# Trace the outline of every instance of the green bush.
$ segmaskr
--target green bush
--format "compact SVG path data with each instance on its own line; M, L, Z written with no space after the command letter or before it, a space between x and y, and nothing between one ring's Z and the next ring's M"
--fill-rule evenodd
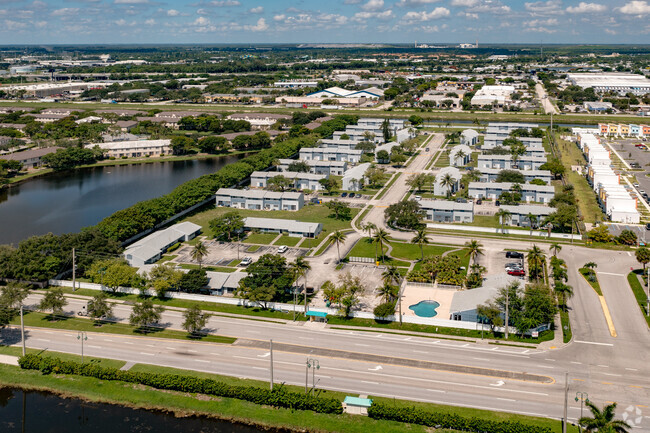
M473 417L470 418L451 413L437 412L431 412L413 407L394 407L379 403L373 403L368 410L368 417L379 420L388 420L406 423L423 425L440 429L449 429L461 431L481 433L485 432L496 433L551 433L551 429L547 428L528 425L514 421L496 421L481 419Z
M168 252L166 253L172 252L178 249L181 245L181 244L179 241L168 248L166 252Z
M272 391L252 386L234 386L211 379L171 374L123 371L115 368L102 367L96 364L79 363L72 361L63 361L58 358L45 357L29 354L19 359L19 364L22 369L38 370L45 374L64 374L91 377L102 380L116 380L148 386L158 389L211 395L248 401L256 404L300 410L309 410L320 413L333 414L341 414L343 410L341 402L333 398L319 397L287 391L280 386Z

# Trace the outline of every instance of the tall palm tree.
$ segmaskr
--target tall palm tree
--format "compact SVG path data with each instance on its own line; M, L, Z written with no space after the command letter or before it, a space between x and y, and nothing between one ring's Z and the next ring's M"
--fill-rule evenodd
M622 420L618 420L614 419L615 415L616 403L609 404L603 407L602 411L590 401L585 401L585 403L592 413L592 417L581 417L579 420L579 424L584 428L586 432L617 433L627 433L631 426L626 422Z
M502 229L502 233L505 231L504 227L507 221L510 221L512 216L511 212L502 208L501 208L496 212L495 216L499 218Z
M461 149L456 153L455 157L456 161L459 157L462 160L461 165L464 166L465 164L465 157L468 155Z
M372 242L373 231L377 229L376 225L374 223L370 222L363 227L363 230L367 232L370 239ZM377 261L377 245L375 245L375 264Z
M465 248L467 248L467 256L469 256L472 263L476 265L476 259L478 255L483 255L482 244L476 240L472 240L465 243Z
M402 277L397 267L395 266L389 266L382 274L382 279L385 284L393 284L398 285L401 281Z
M391 302L398 294L399 288L396 286L388 283L384 283L383 286L379 287L378 290L379 293L378 296L384 299L384 302Z
M561 251L562 247L559 243L552 243L549 248L550 251L553 251L553 255L555 258L560 251Z
M557 281L554 286L554 290L558 298L559 303L563 306L564 311L566 311L567 305L567 301L572 297L574 293L572 287L560 281Z
M388 243L388 232L383 229L376 230L372 240L377 244L378 244L381 250L382 265L385 261L384 252L383 247L384 243Z
M421 252L421 260L425 259L424 258L423 253L423 245L425 244L429 244L429 241L424 227L420 227L417 231L415 236L411 239L411 243L419 245Z
M191 257L198 262L200 269L202 266L202 261L204 257L208 254L207 248L206 247L202 241L199 241L194 247L191 252Z
M304 282L304 309L306 315L307 309L307 281L306 276L308 271L311 270L311 266L307 260L302 257L298 257L292 265L294 271L296 276L296 280L303 276Z
M452 176L450 173L446 173L443 177L439 182L442 187L446 187L447 189L447 197L448 199L451 195L451 190L454 185L456 181Z
M343 243L346 237L346 234L340 231L335 231L331 236L331 241L335 243L337 247L338 259L339 264L341 261L340 250L339 248L341 243Z
M546 258L544 253L538 246L534 245L528 252L528 256L527 257L530 275L532 277L534 276L535 280L539 280L540 276L543 276L544 263Z
M526 217L528 219L530 226L530 234L531 238L532 236L533 225L536 224L538 219L537 216L532 213L528 213Z

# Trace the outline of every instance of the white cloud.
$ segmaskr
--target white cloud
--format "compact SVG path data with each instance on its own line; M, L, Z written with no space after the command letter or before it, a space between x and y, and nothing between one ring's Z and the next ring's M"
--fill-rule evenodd
M498 0L478 0L474 5L467 8L467 12L480 13L503 14L511 13L511 8Z
M259 32L268 30L269 26L267 24L265 19L264 18L260 18L254 26L245 26L246 30L252 31L255 32Z
M357 12L351 19L357 22L364 22L369 19L387 20L393 18L393 12L391 9L381 12Z
M442 0L401 0L395 4L395 6L400 7L410 7L436 3L440 2Z
M171 9L166 11L166 15L170 17L175 17L180 15L180 13L179 11L174 9Z
M273 18L274 21L284 21L286 19L286 15L282 14L278 14L280 15L275 15Z
M375 11L379 11L383 9L384 5L384 0L369 0L368 2L361 6L362 10L371 12Z
M52 11L51 15L54 16L66 16L75 15L79 13L80 9L78 8L60 8L62 9L57 9L53 11Z
M198 17L193 23L194 25L199 26L206 26L210 24L210 20L208 18L201 16L202 17Z
M115 0L114 3L117 4L135 5L138 4L149 4L149 0Z
M556 26L560 24L556 18L549 18L551 19L540 20L542 19L537 19L529 21L524 22L524 26L529 27L552 26Z
M607 6L601 4L595 3L591 3L581 2L576 6L567 7L566 11L569 13L577 13L575 14L584 13L594 13L603 12L607 10Z
M208 3L208 5L216 7L230 7L239 6L241 5L240 1L236 0L222 0L218 1L216 0Z
M247 12L254 14L260 14L264 12L264 7L262 6L259 6L252 8Z
M476 6L479 2L479 0L452 0L451 5L451 6L464 7L471 7Z
M349 5L353 5L362 3L362 0L345 0L344 3L344 4Z
M460 12L456 15L470 19L475 19L475 20L479 19L479 15L475 13L464 12Z
M605 30L604 28L605 33L612 35L616 35L618 33L615 30L606 28Z
M418 22L423 22L441 18L446 17L450 15L449 9L442 7L438 7L430 12L422 11L417 12L415 11L411 11L407 13L402 17L402 21L407 23Z
M7 30L13 31L17 30L21 30L27 27L26 23L10 20L4 20L5 28Z
M156 24L156 22L153 18L151 19L147 19L145 22L146 25L152 26Z
M646 1L635 0L626 4L618 10L622 13L632 15L643 15L650 14L650 4Z
M119 26L125 26L127 23L125 19L120 19L116 21L115 20L115 24Z
M525 9L535 14L547 15L552 14L562 14L565 12L561 9L562 5L562 0L549 0L547 1L540 1L529 3L525 3Z

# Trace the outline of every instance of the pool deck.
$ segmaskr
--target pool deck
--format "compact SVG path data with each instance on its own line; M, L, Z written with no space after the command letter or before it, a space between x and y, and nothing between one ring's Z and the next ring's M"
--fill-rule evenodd
M449 318L451 304L455 291L453 290L435 289L417 286L412 286L408 285L404 290L402 299L403 305L402 311L404 315L416 316L413 310L409 309L409 306L414 305L421 301L430 300L438 302L440 305L436 310L437 313L436 318L447 319Z

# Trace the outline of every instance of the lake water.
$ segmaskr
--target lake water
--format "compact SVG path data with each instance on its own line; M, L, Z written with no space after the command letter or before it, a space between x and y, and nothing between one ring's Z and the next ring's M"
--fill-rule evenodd
M239 155L212 159L153 163L82 169L70 172L56 173L31 180L11 188L0 190L0 244L16 243L30 236L45 234L49 232L59 234L78 231L82 228L93 225L116 211L130 206L140 201L161 196L171 191L177 186L189 180L215 171L244 157Z
M26 392L10 388L0 388L0 433L26 432L31 433L125 433L129 432L184 433L257 433L263 431L253 427L198 417L177 418L172 415L154 411L138 410L115 405L90 403L75 399L64 399L52 394L40 392Z

